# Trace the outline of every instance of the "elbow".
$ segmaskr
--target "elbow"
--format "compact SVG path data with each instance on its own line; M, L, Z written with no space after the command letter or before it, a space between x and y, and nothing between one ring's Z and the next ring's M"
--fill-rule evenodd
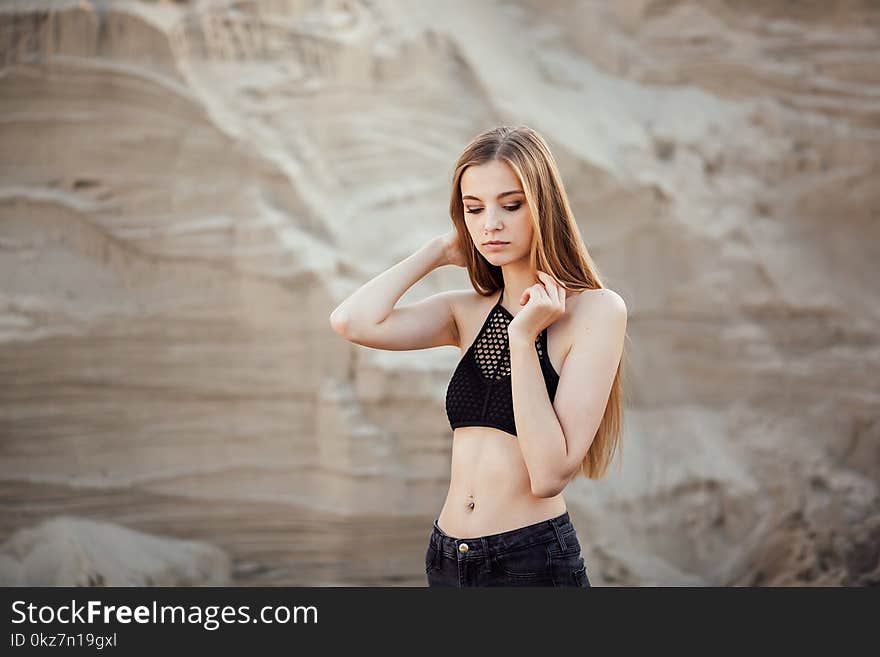
M562 493L568 483L572 478L574 473L566 469L564 472L553 471L543 476L537 476L532 478L532 483L531 487L533 496L541 498L549 498L554 497Z
M531 487L532 493L535 497L542 498L549 498L557 496L562 492L564 485L560 480L552 479L554 480L534 480Z
M332 329L346 340L355 344L362 344L364 334L361 329L361 324L351 318L347 310L341 310L338 308L331 313L329 318L329 322Z
M345 312L338 308L332 312L329 317L329 322L333 331L342 336L348 338L350 327L350 323L349 318Z

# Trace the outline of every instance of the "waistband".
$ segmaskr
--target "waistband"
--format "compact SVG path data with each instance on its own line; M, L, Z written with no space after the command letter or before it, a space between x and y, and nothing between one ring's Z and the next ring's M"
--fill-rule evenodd
M566 538L575 534L575 529L570 519L569 512L567 511L559 516L508 531L478 537L466 538L455 537L447 534L439 527L438 519L434 520L430 542L448 556L457 557L478 558L494 554L498 555L513 550L550 542L557 541L562 549L566 549ZM467 548L460 548L465 543Z

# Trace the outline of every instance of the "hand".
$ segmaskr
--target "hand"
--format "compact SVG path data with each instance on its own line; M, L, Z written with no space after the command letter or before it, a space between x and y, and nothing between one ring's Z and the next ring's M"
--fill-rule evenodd
M440 241L442 249L444 264L457 265L455 266L466 267L466 260L460 245L457 231L454 229L436 238Z
M565 309L566 289L557 283L553 277L540 270L536 273L540 281L523 291L519 304L525 306L508 325L508 336L518 336L535 341L542 330L564 315Z

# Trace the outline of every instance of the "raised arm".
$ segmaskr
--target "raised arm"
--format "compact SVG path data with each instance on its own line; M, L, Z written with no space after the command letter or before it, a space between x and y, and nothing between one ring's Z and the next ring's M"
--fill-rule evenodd
M435 268L448 264L459 264L457 240L452 232L432 239L408 257L367 282L341 303L329 316L332 329L353 343L373 348L391 350L413 350L458 344L458 331L453 310L453 300L462 292L450 291L438 293L418 302L398 308L394 307L398 300L413 284Z

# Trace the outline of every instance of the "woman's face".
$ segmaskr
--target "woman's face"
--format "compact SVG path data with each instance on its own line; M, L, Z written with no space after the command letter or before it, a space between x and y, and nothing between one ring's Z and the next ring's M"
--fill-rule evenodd
M530 214L522 188L516 175L507 163L499 160L494 160L487 163L468 167L461 177L461 188L465 222L471 237L477 249L491 264L499 266L519 259L528 255L531 245L533 230ZM489 246L489 241L501 241L507 243L500 246Z

